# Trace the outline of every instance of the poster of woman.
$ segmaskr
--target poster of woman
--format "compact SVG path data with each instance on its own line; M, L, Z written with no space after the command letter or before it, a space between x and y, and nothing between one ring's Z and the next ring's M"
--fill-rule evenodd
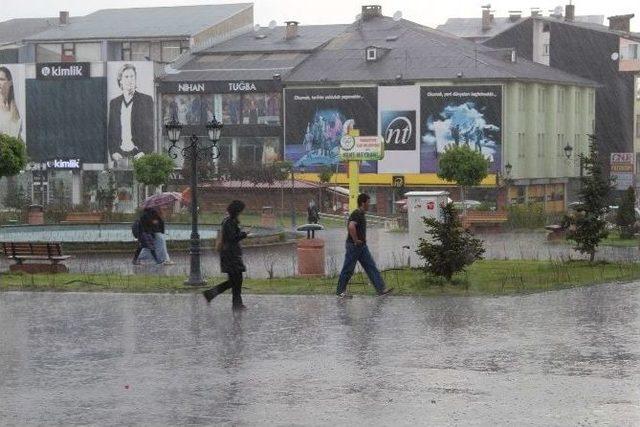
M25 92L24 65L18 64L0 64L0 133L25 140L26 140L25 129Z

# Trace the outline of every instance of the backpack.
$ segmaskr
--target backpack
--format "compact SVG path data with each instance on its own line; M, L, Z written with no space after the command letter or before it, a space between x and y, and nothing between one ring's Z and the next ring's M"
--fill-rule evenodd
M140 229L141 223L139 218L138 218L132 223L131 230L134 237L134 238L138 239L140 235Z

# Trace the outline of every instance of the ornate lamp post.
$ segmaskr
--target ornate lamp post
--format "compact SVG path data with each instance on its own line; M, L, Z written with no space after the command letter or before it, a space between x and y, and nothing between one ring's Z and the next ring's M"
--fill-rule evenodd
M505 171L505 175L503 180L506 187L506 206L508 207L510 204L510 200L509 195L510 187L513 182L513 179L511 178L512 166L509 162L504 167Z
M185 145L181 148L176 145L180 138L183 126L175 117L168 123L164 125L171 143L168 152L175 160L179 151L186 158L187 152L191 162L191 180L190 184L191 194L191 202L192 230L190 240L190 275L184 285L197 286L207 285L201 275L200 252L200 238L198 230L198 209L197 186L198 182L197 165L198 156L202 156L206 152L213 149L212 158L216 159L220 157L220 153L217 143L219 141L223 124L217 121L215 117L206 126L208 134L208 139L212 142L212 146L201 147L199 143L200 139L197 135L193 134L189 137L189 143Z

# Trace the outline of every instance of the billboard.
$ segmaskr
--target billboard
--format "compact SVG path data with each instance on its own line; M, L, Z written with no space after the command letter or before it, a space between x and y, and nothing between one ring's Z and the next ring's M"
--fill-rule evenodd
M635 158L634 153L611 153L610 158L610 174L615 180L615 190L625 190L629 187L634 185L634 176Z
M378 173L419 173L420 169L419 142L420 124L417 118L420 102L420 88L416 86L380 86L378 92L379 134L384 138L385 144L384 148L385 154L384 159L378 162Z
M149 61L139 61L135 62L107 62L107 71L108 121L108 155L111 166L117 168L132 168L131 160L154 151L154 78L153 63Z
M0 133L21 139L26 142L26 133L25 90L25 72L24 65L20 64L0 64Z
M502 86L437 86L437 87L421 87L421 119L420 172L425 173L437 172L438 166L438 157L448 146L465 144L482 153L490 160L490 172L500 171L502 134Z
M285 140L286 146L285 159L294 163L295 170L317 171L324 166L338 166L339 160L340 142L343 136L378 136L377 112L377 88L367 87L353 87L355 88L285 89ZM361 172L368 173L377 173L377 165L375 161L362 161Z
M26 79L27 100L26 117L28 139L27 144L27 153L32 161L49 161L55 159L78 159L83 163L106 163L106 123L105 118L107 114L106 81L104 77L77 80L73 79L46 80Z

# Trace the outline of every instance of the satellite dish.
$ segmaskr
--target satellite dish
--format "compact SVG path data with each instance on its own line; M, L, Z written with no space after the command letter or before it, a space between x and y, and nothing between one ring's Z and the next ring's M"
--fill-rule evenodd
M396 11L393 16L393 20L396 21L396 22L401 20L402 18L402 12L400 11Z
M611 60L615 61L619 59L619 53L617 52L613 52L611 55Z
M357 14L355 18L356 21L360 21L362 17L362 15L361 14Z
M257 23L254 27L254 31L256 32L260 30L261 26L258 24Z
M269 23L269 29L273 30L274 29L276 28L277 24L278 23L274 20L271 20Z

